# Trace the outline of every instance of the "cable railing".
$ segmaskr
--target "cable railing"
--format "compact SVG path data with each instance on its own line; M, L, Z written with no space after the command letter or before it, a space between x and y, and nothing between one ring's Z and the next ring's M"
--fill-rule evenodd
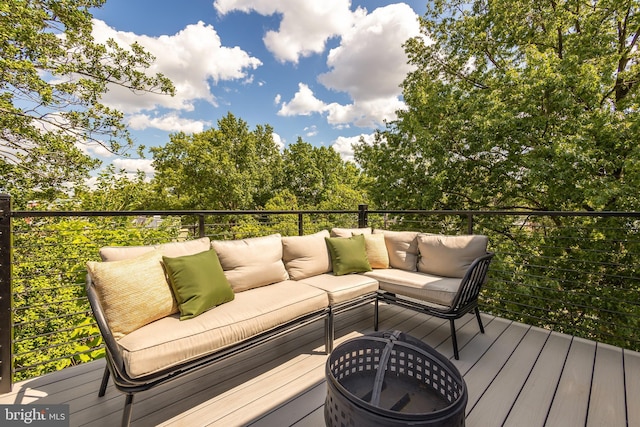
M604 212L599 213L382 210L368 210L365 205L351 211L180 211L82 212L12 211L7 195L0 198L0 392L10 391L11 383L103 357L102 340L89 307L84 288L87 261L99 260L98 251L101 246L123 246L155 244L207 236L213 240L237 239L279 233L283 235L302 235L336 227L362 227L450 234L485 234L489 236L490 249L496 253L481 299L481 310L498 316L635 350L640 348L640 213Z

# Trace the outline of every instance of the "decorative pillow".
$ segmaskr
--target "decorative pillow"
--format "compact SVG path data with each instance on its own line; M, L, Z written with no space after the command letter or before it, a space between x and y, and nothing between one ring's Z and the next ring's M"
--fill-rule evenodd
M294 236L282 237L283 257L283 261L290 278L294 280L298 280L332 271L331 258L325 240L331 234L326 230L311 235L301 236Z
M171 286L175 294L180 312L180 320L190 319L217 305L233 300L235 295L225 276L215 251L212 249L198 254L175 257L169 257L163 256L163 260Z
M369 263L372 268L384 269L389 268L389 257L385 242L385 238L383 234L371 234L369 235L364 235L366 252Z
M331 228L331 237L351 237L352 235L367 234L371 234L372 232L371 228L367 227L368 228Z
M409 271L417 271L418 251L417 237L420 232L408 231L392 231L376 229L372 232L376 235L380 233L384 235L389 258L389 262L391 267Z
M234 292L238 292L282 281L289 278L282 259L283 251L280 234L274 234L269 236L227 241L217 240L212 241L211 245L217 254L226 276Z
M99 250L102 261L118 261L133 258L156 249L160 249L164 255L171 257L175 257L194 254L205 251L210 249L210 241L207 237L181 242L174 242L157 245L139 246L118 246L104 247Z
M106 320L115 338L119 339L131 332L149 323L177 312L177 305L165 276L164 270L161 263L162 254L159 250L154 250L131 259L119 261L105 262L87 262L87 268L92 278L98 298L103 309Z
M462 278L472 263L475 259L486 254L488 242L487 236L481 235L467 235L457 236L435 235L427 235L421 234L417 238L421 258L417 268L421 272L440 276Z
M334 237L336 238L325 237L331 258L333 269L333 273L338 276L353 273L371 271L371 267L367 258L364 238L363 234L346 238Z

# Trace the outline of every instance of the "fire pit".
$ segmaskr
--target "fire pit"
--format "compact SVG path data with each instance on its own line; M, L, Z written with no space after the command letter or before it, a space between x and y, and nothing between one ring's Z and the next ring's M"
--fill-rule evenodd
M349 340L335 348L327 360L326 373L328 390L325 405L325 421L327 426L465 426L465 411L468 397L465 383L457 368L448 360L422 341L399 331L376 333Z

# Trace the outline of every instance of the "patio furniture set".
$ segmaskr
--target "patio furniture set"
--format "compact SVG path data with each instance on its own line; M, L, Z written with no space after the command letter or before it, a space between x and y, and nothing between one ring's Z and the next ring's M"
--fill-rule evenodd
M235 240L211 240L207 238L159 245L124 247L105 247L100 250L101 262L88 262L87 293L105 344L107 363L99 393L103 396L111 376L117 389L127 394L121 424L130 424L134 394L234 355L316 321L324 320L325 348L328 355L333 350L334 315L375 301L374 322L377 331L379 301L395 304L450 320L455 359L459 355L453 320L474 311L482 333L483 327L477 304L478 295L485 280L493 253L487 251L488 237L480 235L453 236L406 231L391 231L366 228L335 228L304 236L287 236L275 235Z

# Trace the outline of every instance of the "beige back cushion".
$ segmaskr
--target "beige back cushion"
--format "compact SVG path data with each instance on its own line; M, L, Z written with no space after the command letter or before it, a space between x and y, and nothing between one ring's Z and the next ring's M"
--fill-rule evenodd
M481 235L467 235L457 236L435 235L424 235L422 234L418 236L418 244L420 255L420 260L418 264L418 270L421 272L440 276L462 278L472 263L475 259L486 254L488 242L487 236Z
M368 227L366 228L332 228L330 235L332 237L351 237L354 235L364 234L365 235L372 234L372 229Z
M99 250L102 261L116 261L130 259L152 251L159 248L165 256L171 257L175 257L187 255L193 255L210 249L210 240L207 236L203 238L181 242L173 242L159 245L139 246L120 246L104 247Z
M376 229L372 231L375 234L379 233L384 234L389 259L389 263L391 267L409 271L417 271L418 249L417 237L420 232L408 231L392 231Z
M294 280L299 280L332 271L331 258L325 240L331 234L326 230L311 235L282 237L283 257L283 261L290 278Z
M118 339L149 323L177 312L177 305L161 264L162 252L158 250L153 250L136 257L126 260L107 262L97 262L91 261L87 263L87 268L90 274L107 322L115 338Z
M226 241L218 240L211 241L211 247L215 249L226 276L234 291L239 292L289 279L282 258L283 251L280 233L269 236Z

